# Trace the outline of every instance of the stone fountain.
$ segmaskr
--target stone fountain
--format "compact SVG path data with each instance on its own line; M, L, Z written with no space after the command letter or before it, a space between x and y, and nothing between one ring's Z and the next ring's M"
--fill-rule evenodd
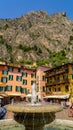
M48 124L54 121L55 119L55 113L62 110L62 107L58 105L54 105L43 103L37 102L36 90L35 89L35 84L33 84L32 87L32 96L31 103L25 103L11 104L6 106L6 108L9 112L10 111L14 113L14 119L18 122L24 125L25 126L25 130L44 130L44 125Z

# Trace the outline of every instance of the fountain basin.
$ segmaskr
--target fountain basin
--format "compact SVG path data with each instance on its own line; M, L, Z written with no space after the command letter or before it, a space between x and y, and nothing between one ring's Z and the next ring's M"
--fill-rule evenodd
M37 104L32 105L24 104L19 103L17 104L12 104L14 105L11 104L6 106L6 108L7 110L12 112L16 113L20 112L18 113L42 113L53 112L57 112L62 110L63 108L59 105L46 104L36 105Z
M7 110L13 112L14 114L14 119L21 124L23 124L25 126L26 130L35 130L39 129L37 130L42 130L44 129L44 125L47 124L48 124L54 121L55 119L55 113L62 110L62 107L58 105L44 104L39 105L38 103L38 105L34 104L34 105L23 104L17 103L19 104L7 105L6 108Z

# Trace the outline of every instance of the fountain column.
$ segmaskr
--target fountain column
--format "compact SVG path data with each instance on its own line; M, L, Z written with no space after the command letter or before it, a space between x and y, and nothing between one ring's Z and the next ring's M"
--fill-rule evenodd
M32 88L32 92L31 101L31 105L35 105L37 99L36 92L36 87L35 83L33 83Z

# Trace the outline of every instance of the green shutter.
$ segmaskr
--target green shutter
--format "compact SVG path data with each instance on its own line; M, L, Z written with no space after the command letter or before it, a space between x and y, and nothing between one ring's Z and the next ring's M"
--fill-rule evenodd
M8 77L8 80L10 80L10 74Z
M5 91L7 91L7 85L5 88Z
M0 92L2 89L1 88L3 87L0 86Z
M73 78L73 73L72 75L72 80Z
M8 79L6 76L6 81L7 83Z
M23 90L23 89L20 85L20 91L22 94Z
M4 70L2 70L2 74L4 74Z
M22 71L20 70L22 69L18 68L18 72Z
M18 75L16 78L16 81L18 81Z
M1 79L1 82L3 82L3 76Z
M25 92L27 95L27 88L25 88Z
M11 92L12 90L12 85L11 87Z

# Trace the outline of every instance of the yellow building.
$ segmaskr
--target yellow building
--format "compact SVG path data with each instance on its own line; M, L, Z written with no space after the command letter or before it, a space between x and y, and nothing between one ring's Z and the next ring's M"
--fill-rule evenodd
M50 94L52 99L53 97L53 95L61 95L60 97L60 99L62 95L63 98L67 99L65 98L69 98L70 102L72 100L73 96L73 63L67 63L69 64L64 64L55 68L52 68L46 71L46 93L48 97ZM59 96L55 96L56 98Z

